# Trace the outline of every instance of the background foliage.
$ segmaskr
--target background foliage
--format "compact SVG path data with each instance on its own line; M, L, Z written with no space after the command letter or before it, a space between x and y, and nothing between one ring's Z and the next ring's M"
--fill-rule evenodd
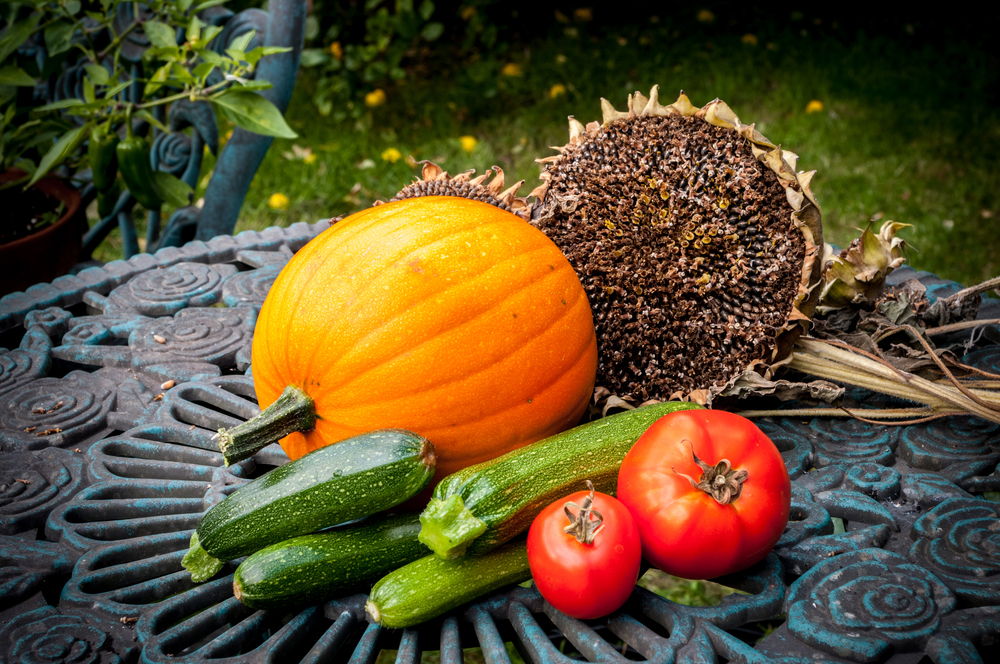
M411 160L433 159L451 173L500 165L510 181L527 180L521 194L530 190L540 171L534 161L565 142L568 114L586 122L600 118L599 97L623 107L628 93L657 85L668 102L682 89L700 106L719 96L746 122L754 121L765 136L800 154L799 168L819 171L812 184L823 208L828 240L844 246L872 218L892 218L915 226L903 234L916 249L909 254L913 265L969 284L1000 272L998 177L992 156L1000 146L1000 129L996 107L1000 78L996 48L974 15L925 17L828 9L794 11L785 6L708 4L664 7L661 14L649 16L628 8L479 0L434 3L380 1L337 3L315 3L304 65L286 118L300 138L276 141L247 196L238 230L347 214L392 195L416 175ZM334 65L333 44L339 43L340 65Z

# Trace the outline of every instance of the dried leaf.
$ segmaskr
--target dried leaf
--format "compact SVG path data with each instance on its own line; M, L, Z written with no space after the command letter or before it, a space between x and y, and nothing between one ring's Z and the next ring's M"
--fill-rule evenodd
M783 380L771 381L764 378L755 372L747 370L720 394L726 397L735 397L741 399L757 396L774 396L783 401L800 400L805 399L830 403L842 398L846 389L827 381L819 380L806 383Z

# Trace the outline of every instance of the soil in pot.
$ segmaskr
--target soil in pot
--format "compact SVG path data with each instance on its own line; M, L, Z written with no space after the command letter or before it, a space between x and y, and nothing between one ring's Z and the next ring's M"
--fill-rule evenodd
M0 190L0 296L17 291L22 291L34 284L47 282L69 271L79 258L84 225L80 216L81 200L79 192L57 179L43 178L32 188L26 191L19 185ZM0 182L19 179L19 174L14 169L0 175Z

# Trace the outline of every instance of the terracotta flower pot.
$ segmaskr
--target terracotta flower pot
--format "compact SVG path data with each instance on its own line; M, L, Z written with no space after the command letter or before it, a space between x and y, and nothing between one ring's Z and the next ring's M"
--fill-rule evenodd
M65 211L57 222L25 237L0 245L0 296L25 289L32 285L51 281L58 276L65 274L76 264L81 250L83 228L78 215L81 205L81 197L78 191L58 179L46 177L37 182L34 187L65 204ZM0 174L0 183L24 177L25 173L16 168Z

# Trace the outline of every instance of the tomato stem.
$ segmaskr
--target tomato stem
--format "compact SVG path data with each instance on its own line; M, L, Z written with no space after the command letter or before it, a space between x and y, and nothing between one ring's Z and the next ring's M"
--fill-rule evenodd
M592 508L594 493L594 485L589 479L585 481L591 494L582 501L582 505L578 505L572 501L565 503L564 510L570 522L564 529L565 533L573 535L581 544L592 544L596 536L604 527L602 515ZM580 511L576 514L571 511L572 506ZM591 520L589 515L593 515L597 519Z
M698 483L688 475L677 471L672 467L673 472L687 479L693 487L711 495L719 504L724 505L730 504L740 497L744 482L750 477L747 470L735 470L728 459L722 459L712 467L700 459L695 453L691 441L685 439L689 444L694 462L702 469L703 473Z
M300 387L288 386L275 402L249 420L228 430L220 429L216 436L226 466L251 457L259 450L293 432L301 432L310 430L315 426L316 416L314 401Z

